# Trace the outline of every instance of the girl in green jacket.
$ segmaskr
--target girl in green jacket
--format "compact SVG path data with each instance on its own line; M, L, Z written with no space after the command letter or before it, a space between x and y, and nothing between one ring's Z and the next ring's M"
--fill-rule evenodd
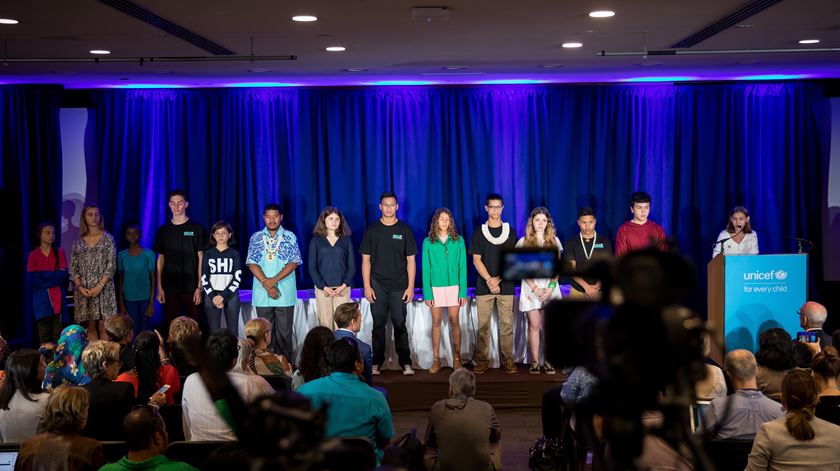
M439 354L441 338L441 308L447 308L453 345L453 369L461 368L460 349L461 344L459 314L460 307L465 305L467 300L466 279L466 251L463 238L459 236L452 213L446 208L439 208L433 215L428 236L423 242L422 255L422 274L424 299L432 314L432 343L434 358L433 366L428 370L433 375L441 370Z

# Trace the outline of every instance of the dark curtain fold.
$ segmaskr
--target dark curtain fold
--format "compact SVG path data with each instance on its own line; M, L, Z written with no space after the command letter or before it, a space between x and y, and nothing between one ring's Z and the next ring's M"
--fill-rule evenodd
M232 222L242 252L248 235L262 226L261 207L268 202L279 202L285 210L284 225L298 234L304 253L319 210L328 204L339 206L348 218L357 247L365 226L378 218L378 193L392 188L400 197L399 217L409 223L422 241L435 207L452 208L460 231L468 237L485 218L482 198L490 191L505 196L505 217L521 234L532 207L546 205L565 238L577 234L577 208L589 204L597 210L599 232L612 236L629 214L628 195L635 190L646 190L653 196L652 215L700 268L698 306L702 307L706 267L717 233L725 227L727 209L739 203L749 207L763 253L794 251L795 245L786 235L821 241L820 196L827 184L830 116L820 85L807 83L605 86L538 86L353 89L102 90L93 93L100 204L113 229L132 219L142 223L145 243L150 244L156 227L168 218L166 191L181 186L190 193L192 218L208 226L220 218ZM811 258L812 273L822 273L820 252ZM299 287L312 286L304 269L299 274Z
M59 118L62 88L57 86L0 86L0 187L0 206L11 216L0 233L0 267L4 297L3 310L0 316L0 329L5 336L14 335L18 341L28 346L32 343L34 320L30 288L24 281L27 255L36 245L35 231L40 222L46 221L55 225L59 239L61 224L60 216L62 192L62 162Z

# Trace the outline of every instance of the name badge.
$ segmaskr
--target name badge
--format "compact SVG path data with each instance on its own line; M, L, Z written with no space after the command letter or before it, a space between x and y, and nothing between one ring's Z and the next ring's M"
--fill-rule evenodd
M392 239L397 240L403 240L403 236L400 234L393 234L392 237Z
M602 243L597 243L599 244L595 244L594 247L595 248L603 249L604 248L604 244Z
M183 234L185 236L194 236L194 232L192 231L184 231Z

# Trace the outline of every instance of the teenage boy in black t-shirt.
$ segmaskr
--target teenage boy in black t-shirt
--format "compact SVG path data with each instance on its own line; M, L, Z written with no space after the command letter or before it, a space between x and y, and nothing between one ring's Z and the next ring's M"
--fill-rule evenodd
M570 238L566 243L564 255L569 262L572 270L584 270L594 260L611 257L612 253L612 244L606 235L596 233L595 229L596 223L594 212L591 207L585 207L579 210L577 223L580 229L579 236ZM583 298L596 300L601 298L601 283L598 279L589 277L574 277L570 294L570 298Z
M365 296L370 303L373 320L372 340L373 358L372 374L378 375L380 367L384 363L385 327L389 316L392 321L396 350L404 375L413 375L406 321L406 304L413 300L415 275L415 256L417 252L417 245L410 227L396 218L398 206L396 195L391 192L384 192L380 197L379 207L382 214L380 220L367 227L359 249L362 255L362 273Z
M474 231L470 249L477 274L475 293L476 297L478 324L476 339L476 364L473 372L480 374L486 372L489 366L489 350L491 343L490 322L494 305L497 309L499 317L499 341L502 358L502 369L508 373L517 373L513 360L514 283L501 281L501 250L515 248L517 237L515 229L507 223L502 222L503 199L501 195L491 193L486 197L485 208L488 214L488 221Z
M203 226L189 219L185 212L189 205L185 191L176 189L169 193L168 205L172 213L172 218L160 227L155 236L153 249L158 255L157 262L158 302L163 305L165 317L163 332L168 333L169 323L181 314L197 319L197 306L201 301L201 268L203 252L207 238Z

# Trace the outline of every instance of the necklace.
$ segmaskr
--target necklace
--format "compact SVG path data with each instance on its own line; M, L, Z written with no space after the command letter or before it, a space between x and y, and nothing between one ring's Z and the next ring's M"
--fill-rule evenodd
M272 240L267 234L263 233L262 236L265 252L266 250L268 261L272 261L276 255L279 250L282 241L283 235L284 230L280 227Z
M594 233L592 242L592 246L588 254L587 254L583 237L582 232L579 235L584 254L587 261L589 261L592 256L594 252L595 247L597 238L597 233Z
M510 228L508 223L502 223L502 234L498 237L493 237L490 232L487 224L481 224L482 232L484 236L488 241L494 245L500 245L506 241L509 236L509 232Z

